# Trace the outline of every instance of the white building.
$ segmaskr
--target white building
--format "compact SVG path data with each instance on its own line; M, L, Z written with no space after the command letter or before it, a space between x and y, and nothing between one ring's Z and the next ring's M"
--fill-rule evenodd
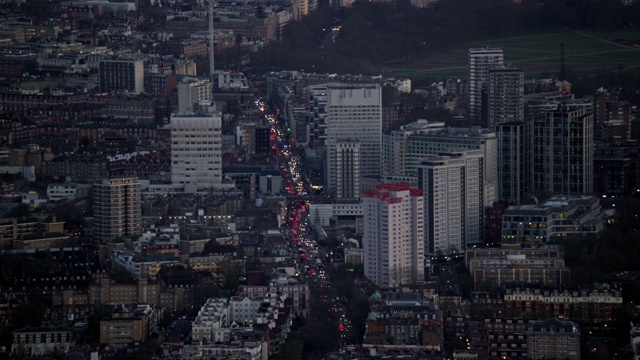
M484 47L486 48L471 48L468 53L469 75L469 90L468 111L467 118L474 121L482 120L483 114L483 110L482 101L483 93L487 88L488 75L489 69L503 65L503 50L499 48Z
M418 187L425 192L424 207L424 237L426 253L432 255L439 253L446 254L458 254L465 250L467 246L482 243L483 239L484 227L483 161L483 153L479 150L460 150L460 151L444 153L440 156L435 156L419 165Z
M212 86L210 80L201 80L194 78L184 78L182 82L178 83L178 113L191 113L195 111L195 104L212 100Z
M229 320L229 300L222 298L210 298L200 309L196 318L192 323L192 336L194 342L215 342L224 343L230 341L230 333L228 328L231 323Z
M235 296L237 297L232 297L229 301L229 320L231 323L234 322L240 325L251 325L255 320L258 315L263 299L250 299L246 297L239 297Z
M172 114L170 122L171 130L171 180L174 185L184 186L186 190L193 191L220 187L222 181L221 136L221 112L215 112L208 114Z
M245 91L249 89L249 84L247 79L244 73L240 72L234 72L222 70L215 70L214 75L215 89L238 90Z
M381 161L382 130L381 101L382 92L379 84L363 84L359 85L329 84L327 88L326 120L327 126L327 187L330 195L337 195L338 178L336 162L338 158L336 154L340 142L353 142L358 141L360 145L360 176L380 176L382 168Z
M42 356L50 354L56 351L66 352L70 351L75 344L73 333L73 329L61 327L55 328L23 328L13 332L13 341L11 351L15 353L23 352L32 356Z
M90 185L85 184L69 183L53 183L48 185L47 190L47 196L49 201L53 202L61 200L74 200L86 197L89 193Z
M395 287L405 284L413 284L424 281L423 202L423 193L419 190L411 189L408 185L390 184L380 184L373 190L364 191L364 235L363 239L365 275L380 287Z
M175 265L180 263L179 259L169 254L165 254L161 256L150 256L152 257L137 253L131 250L126 249L124 250L113 250L111 257L112 262L128 272L136 279L155 278L157 274L161 269L163 265Z
M421 158L421 154L412 155L409 151L409 137L434 131L441 131L446 129L444 122L430 122L424 119L420 119L415 122L400 127L400 129L392 131L388 134L383 134L383 174L391 176L411 175L415 176L417 169L414 167L420 163L410 163L410 159ZM419 149L424 148L421 145Z
M445 152L463 149L478 149L482 151L484 159L483 168L484 204L491 204L495 201L496 195L495 191L498 178L498 151L496 134L493 130L476 127L464 128L445 128L443 123L434 123L423 120L418 121L404 126L399 130L383 135L383 145L384 153L383 158L385 178L392 179L403 183L414 184L419 187L417 178L419 165L427 158Z
M329 226L332 218L337 217L363 217L363 207L361 202L341 202L339 203L328 204L320 203L309 203L309 220L312 225L325 226Z

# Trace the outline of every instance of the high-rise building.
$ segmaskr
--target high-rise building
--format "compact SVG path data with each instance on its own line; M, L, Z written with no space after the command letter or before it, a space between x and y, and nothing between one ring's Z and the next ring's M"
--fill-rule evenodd
M487 98L487 124L482 124L486 127L491 129L498 124L504 122L519 122L524 121L524 73L522 69L514 67L499 66L489 69L488 75Z
M495 128L498 144L498 159L497 163L498 169L497 194L497 200L515 204L520 202L520 200L529 196L533 193L533 122L502 122L496 124Z
M383 145L384 153L383 158L385 178L402 179L407 179L406 183L418 185L417 180L418 166L428 157L448 151L464 149L481 149L484 155L483 165L485 204L492 204L496 198L495 189L498 178L497 161L497 140L495 132L489 129L482 129L477 127L465 128L445 128L444 123L430 122L423 120L418 121L404 126L399 130L383 135Z
M182 82L178 83L178 113L190 113L195 112L196 104L203 102L211 101L212 97L212 86L210 80L201 80L194 78L185 78Z
M347 139L336 142L336 149L334 153L336 157L334 162L336 167L336 200L343 201L356 201L360 199L360 141Z
M503 50L499 48L484 47L486 48L471 48L468 53L469 75L469 92L468 111L467 118L473 121L482 123L484 113L483 110L483 97L486 101L486 95L489 69L503 65Z
M424 161L418 168L418 188L424 191L424 229L425 252L430 255L443 254L460 254L468 246L481 244L484 239L484 207L483 164L484 158L482 150L461 150L444 153Z
M135 178L119 178L105 180L93 186L93 194L94 234L97 239L108 241L120 236L136 236L141 234L141 185Z
M389 184L380 184L373 190L364 191L364 236L363 241L365 268L365 275L380 287L395 287L424 281L423 214L423 194L421 190L411 189L409 185Z
M628 102L618 100L618 92L606 90L601 88L594 93L594 105L595 139L598 141L607 141L619 144L624 143L632 139L631 132L631 124L637 121L637 114L636 107Z
M322 146L326 145L326 130L327 126L326 119L326 112L327 94L328 92L326 84L312 85L307 89L308 93L308 107L307 120L309 124L309 132L308 134L309 142L316 145Z
M100 89L102 92L123 91L138 93L144 92L144 68L142 59L132 58L107 58L100 60L99 64L100 84Z
M339 142L357 141L359 143L360 163L359 172L361 176L380 176L382 168L381 161L382 134L381 111L381 87L377 84L348 85L342 84L328 84L327 89L326 119L327 127L327 172L327 179L326 184L329 194L336 196L338 181L337 166L336 162L339 158L336 154Z
M171 130L171 180L174 185L184 185L186 189L194 191L215 188L222 184L222 151L221 112L214 112L206 114L172 114L170 122Z
M534 185L535 189L564 195L592 194L594 173L593 167L594 159L594 124L593 115L587 112L585 107L579 106L565 105L534 119Z

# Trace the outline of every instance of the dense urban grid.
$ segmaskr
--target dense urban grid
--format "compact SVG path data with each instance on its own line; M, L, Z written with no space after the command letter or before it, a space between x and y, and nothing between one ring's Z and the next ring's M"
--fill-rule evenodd
M557 73L532 76L511 62L504 48L488 45L465 48L465 76L424 81L398 76L320 72L329 65L344 70L350 54L339 39L354 40L354 28L341 23L360 8L365 15L396 8L437 17L441 4L460 0L415 0L369 4L345 0L214 1L0 0L0 359L218 359L235 360L302 359L640 359L640 242L640 124L633 91L600 83L585 95L575 93L565 61L565 44L557 43ZM388 51L377 65L392 67L428 54L428 44L408 35L399 40L402 52ZM546 5L553 11L563 11L565 2L491 0L507 15ZM640 29L628 22L628 38L611 44L635 51L640 61ZM441 49L470 37L453 36L433 42ZM612 1L617 9L639 10L635 0ZM313 35L300 26L308 20L321 37L307 49ZM376 54L368 60L352 60L361 69L374 69ZM589 26L587 11L570 26ZM612 31L613 19L592 23ZM379 48L395 49L380 35ZM510 18L498 30L518 27ZM320 26L320 12L334 23ZM305 68L283 67L303 59ZM595 0L592 8L610 9Z

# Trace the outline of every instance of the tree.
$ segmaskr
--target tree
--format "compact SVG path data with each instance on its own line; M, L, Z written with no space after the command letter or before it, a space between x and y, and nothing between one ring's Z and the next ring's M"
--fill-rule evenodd
M17 218L20 220L18 221L23 221L27 220L31 218L31 209L29 205L21 203L15 206L4 215L5 218Z
M295 359L299 359L302 357L304 346L303 342L297 339L292 338L288 338L285 342L281 347L280 351L278 354L277 358L283 360Z

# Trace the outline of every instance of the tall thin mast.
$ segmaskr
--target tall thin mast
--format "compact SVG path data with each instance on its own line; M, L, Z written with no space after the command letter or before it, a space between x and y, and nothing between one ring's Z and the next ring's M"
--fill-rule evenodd
M209 41L209 66L210 74L212 81L212 87L213 85L214 74L215 68L215 61L214 57L215 53L214 48L215 41L214 40L214 0L209 0Z

